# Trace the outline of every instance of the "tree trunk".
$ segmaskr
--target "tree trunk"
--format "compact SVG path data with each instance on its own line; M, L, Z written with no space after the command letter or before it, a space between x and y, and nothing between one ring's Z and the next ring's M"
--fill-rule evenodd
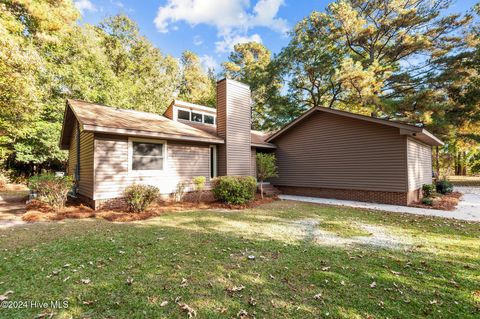
M260 185L261 195L262 200L264 198L263 191L263 180L262 180Z

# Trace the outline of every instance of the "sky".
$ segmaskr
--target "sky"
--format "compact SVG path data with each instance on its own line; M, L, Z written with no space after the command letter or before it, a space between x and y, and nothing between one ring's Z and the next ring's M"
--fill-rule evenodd
M179 58L184 50L192 51L199 55L205 68L213 67L220 72L220 64L226 60L235 43L253 41L261 42L274 53L278 53L289 41L288 32L298 21L307 16L313 11L323 11L330 1L312 0L74 0L75 5L80 11L82 15L81 22L86 23L96 24L106 17L120 13L126 14L136 22L139 26L141 34L145 36L164 53ZM459 0L448 10L452 12L464 12L471 8L479 0Z

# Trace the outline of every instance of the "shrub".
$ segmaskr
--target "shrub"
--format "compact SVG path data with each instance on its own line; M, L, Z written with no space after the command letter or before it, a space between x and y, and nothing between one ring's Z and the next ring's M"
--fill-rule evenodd
M159 193L159 189L157 187L149 185L140 185L134 184L129 186L124 190L123 195L128 207L128 211L138 213L143 211L155 200Z
M176 187L176 189L174 195L174 199L177 203L178 202L182 200L185 193L186 183L184 182L179 182Z
M422 199L422 203L425 205L432 206L433 204L433 199L431 198L426 197Z
M196 176L198 177L194 177L192 181L194 185L195 190L197 194L197 201L200 202L201 200L202 195L204 187L205 187L206 180L205 176Z
M447 180L445 179L441 180L436 183L436 190L437 192L445 195L453 192L453 184Z
M56 176L50 173L45 173L47 174L43 174L32 176L28 181L28 185L29 189L37 193L37 198L41 201L48 204L53 207L57 209L64 207L67 200L67 195L73 186L73 182L70 176Z
M434 194L436 190L436 185L432 184L424 184L422 187L423 192L423 196L427 198L431 198Z
M216 199L229 204L239 205L244 204L254 199L257 185L254 177L248 176L224 176L216 178L212 181L212 190L214 195Z
M256 157L256 161L257 177L259 179L260 183L261 196L264 197L263 190L263 183L265 179L278 176L275 154L271 153L257 153Z

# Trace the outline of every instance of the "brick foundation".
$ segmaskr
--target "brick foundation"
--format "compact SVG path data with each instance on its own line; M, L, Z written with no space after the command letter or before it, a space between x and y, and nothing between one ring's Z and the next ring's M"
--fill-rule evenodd
M406 192L389 192L375 191L359 190L337 189L306 187L296 187L275 185L283 194L330 198L367 202L398 205L407 205L411 203L414 198L418 197L418 191Z

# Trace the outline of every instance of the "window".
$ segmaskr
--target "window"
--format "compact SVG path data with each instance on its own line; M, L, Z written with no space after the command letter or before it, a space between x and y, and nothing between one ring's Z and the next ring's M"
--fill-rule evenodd
M179 120L183 120L195 122L199 123L210 124L212 125L215 124L215 115L212 114L207 112L199 111L195 110L191 110L184 108L177 108L176 113L178 121Z
M208 115L204 115L204 123L207 124L214 124L214 116Z
M131 169L134 171L158 171L163 170L164 158L164 143L158 143L138 141L132 141L131 152Z
M193 112L191 112L191 121L196 122L200 122L201 124L202 120L202 114Z
M178 118L179 119L186 120L190 120L190 111L181 110L179 109L177 114Z
M210 146L210 178L213 178L217 176L217 159L216 161L217 155L217 150L215 145L211 145L213 146Z

